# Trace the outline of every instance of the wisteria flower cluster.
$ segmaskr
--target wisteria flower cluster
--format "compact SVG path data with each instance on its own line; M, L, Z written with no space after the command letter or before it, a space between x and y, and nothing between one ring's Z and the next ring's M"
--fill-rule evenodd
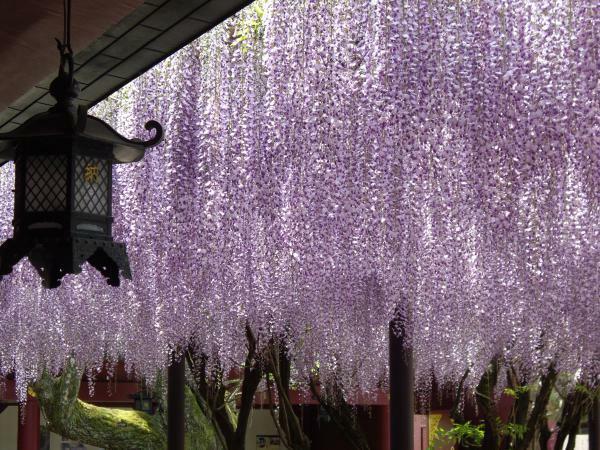
M255 3L96 106L92 112L132 137L148 119L158 119L166 128L166 141L139 163L118 168L114 180L115 238L127 242L134 279L117 289L108 287L92 270L66 280L58 290L46 291L26 261L0 284L0 373L15 372L21 394L44 366L58 371L67 355L75 354L92 375L105 359L121 356L139 375L151 377L165 364L170 346L191 341L226 366L244 360L246 323L263 335L285 336L299 377L318 365L321 377L341 380L348 389L371 390L386 382L388 325L396 309L403 311L415 356L417 379L424 392L432 379L455 381L470 367L469 384L474 386L491 359L500 354L533 376L553 362L558 369L590 375L600 373L600 206L600 4L587 0L485 0L470 2L413 0L297 1L272 0ZM3 238L10 235L12 174L5 167L0 178Z

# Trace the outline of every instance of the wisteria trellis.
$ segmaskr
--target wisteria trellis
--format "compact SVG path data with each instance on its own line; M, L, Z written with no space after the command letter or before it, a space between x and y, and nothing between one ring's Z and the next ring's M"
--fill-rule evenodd
M127 242L135 280L117 289L106 287L92 271L66 280L59 290L45 292L26 261L1 283L0 373L16 372L20 395L44 365L57 370L72 352L93 371L107 356L123 355L139 374L151 376L164 364L170 343L186 341L191 335L225 365L243 360L245 322L264 333L285 333L299 376L318 363L322 376L341 377L350 388L369 390L386 378L388 322L396 305L411 309L418 380L425 390L432 373L440 380L457 380L469 366L473 384L495 354L503 354L534 374L554 360L559 369L594 375L599 373L600 312L599 277L600 120L599 83L600 4L582 0L467 1L327 0L261 1L207 34L93 109L126 135L150 118L162 121L167 131L166 143L140 163L118 169L115 180L115 236ZM3 238L9 235L12 212L12 176L5 167L0 178Z

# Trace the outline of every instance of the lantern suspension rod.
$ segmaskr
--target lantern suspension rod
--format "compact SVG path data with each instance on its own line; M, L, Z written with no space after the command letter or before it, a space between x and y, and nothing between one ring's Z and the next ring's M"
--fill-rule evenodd
M65 63L68 64L67 73L69 81L72 82L73 78L74 65L73 62L73 52L71 44L71 0L63 0L63 40L61 41L57 38L55 38L59 52L61 57L59 69L59 76L65 74Z
M70 31L71 25L71 0L63 0L64 18L63 41L63 46L72 54L71 41L71 29Z

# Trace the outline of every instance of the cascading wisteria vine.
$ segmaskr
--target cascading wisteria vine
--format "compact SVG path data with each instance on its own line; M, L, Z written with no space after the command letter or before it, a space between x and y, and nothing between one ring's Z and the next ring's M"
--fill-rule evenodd
M45 366L57 371L70 353L91 368L120 355L140 375L151 377L164 365L170 343L193 341L225 366L242 361L245 349L244 324L265 335L285 336L299 378L318 365L321 377L339 379L349 391L374 389L385 382L387 363L387 328L396 307L410 319L418 382L426 393L433 374L438 381L456 381L470 367L469 385L474 386L494 355L503 355L533 376L553 361L559 369L596 377L600 371L600 230L600 109L599 92L600 4L587 0L424 1L418 0L298 1L259 1L176 54L94 108L93 112L129 136L150 118L164 123L167 141L138 164L119 167L115 176L115 236L127 243L135 279L118 289L107 287L92 271L67 279L58 290L45 291L26 261L1 282L0 373L16 372L20 394ZM3 238L10 234L12 174L5 167L0 178Z

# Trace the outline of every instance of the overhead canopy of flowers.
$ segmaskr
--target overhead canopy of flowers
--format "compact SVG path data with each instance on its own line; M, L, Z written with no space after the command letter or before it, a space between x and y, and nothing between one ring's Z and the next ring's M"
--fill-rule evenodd
M130 136L149 118L165 124L166 141L139 163L118 168L115 177L115 238L127 242L134 280L110 289L93 271L67 279L59 289L46 291L26 261L0 283L0 373L15 372L21 389L46 366L57 370L72 352L92 371L106 358L121 356L140 375L151 376L164 365L170 344L193 341L226 366L243 360L245 323L261 334L285 336L299 376L318 364L322 377L336 377L358 389L372 389L387 376L387 327L396 307L403 311L415 355L418 381L426 386L433 372L438 380L458 380L469 366L475 383L490 360L500 354L534 374L554 362L559 370L599 374L600 166L599 34L600 10L596 2L580 0L464 1L375 0L290 2L258 1L95 107L92 112ZM12 213L12 173L5 167L0 175L2 236L10 236Z

